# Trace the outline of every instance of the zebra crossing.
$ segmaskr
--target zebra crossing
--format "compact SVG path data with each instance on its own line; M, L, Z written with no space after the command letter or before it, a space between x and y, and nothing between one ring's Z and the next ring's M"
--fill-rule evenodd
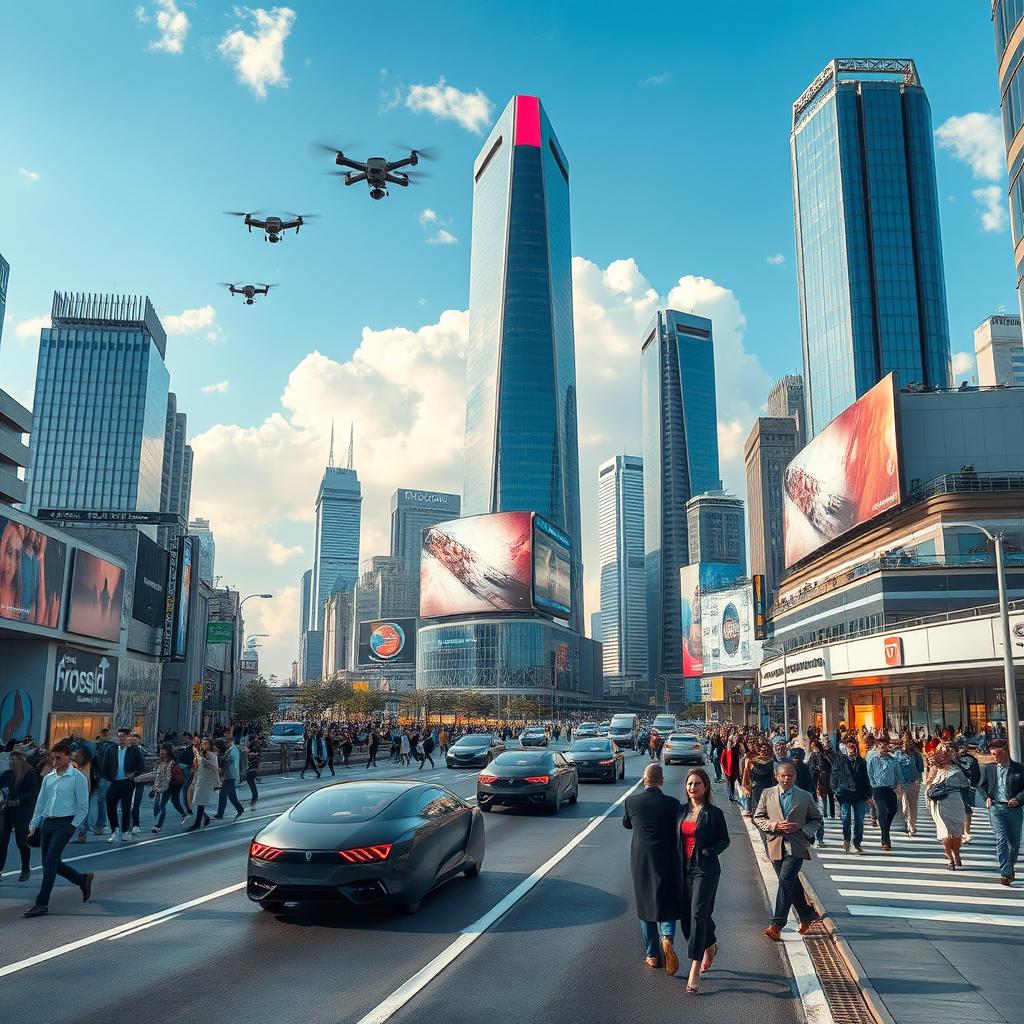
M962 846L963 867L951 873L925 801L921 800L915 837L905 835L901 815L892 823L892 852L880 851L880 832L866 820L863 855L844 852L841 820L825 819L825 848L815 848L814 857L818 867L827 874L850 915L858 917L893 918L1024 928L1024 863L1021 868L1022 879L1008 888L999 883L995 843L985 807L974 808L971 842Z

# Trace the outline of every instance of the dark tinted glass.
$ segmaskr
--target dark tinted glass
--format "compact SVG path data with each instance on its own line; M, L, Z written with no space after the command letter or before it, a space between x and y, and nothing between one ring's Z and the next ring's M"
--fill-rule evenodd
M551 755L546 751L505 751L492 761L492 766L498 766L551 765Z
M585 752L600 753L611 753L611 745L608 741L594 740L574 741L567 750L571 753L581 753Z
M489 735L473 735L464 737L458 740L454 746L457 748L475 747L487 747L491 744L493 737Z
M343 824L364 822L377 816L405 792L404 788L395 786L355 785L340 785L325 788L311 794L291 810L290 815L292 820L305 823Z

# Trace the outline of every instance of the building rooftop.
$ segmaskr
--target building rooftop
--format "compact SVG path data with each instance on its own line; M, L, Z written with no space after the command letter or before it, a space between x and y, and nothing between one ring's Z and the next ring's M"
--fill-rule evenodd
M148 296L116 294L63 292L54 292L51 313L52 327L103 326L122 329L131 328L143 331L152 337L163 359L166 355L166 333Z
M793 124L795 128L802 114L827 85L842 78L854 79L860 81L875 79L891 80L896 76L907 86L920 87L921 83L913 60L908 58L847 58L832 59L793 104Z

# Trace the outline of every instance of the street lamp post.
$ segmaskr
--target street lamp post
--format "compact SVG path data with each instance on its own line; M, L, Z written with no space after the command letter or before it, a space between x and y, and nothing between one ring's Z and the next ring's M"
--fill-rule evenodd
M245 602L253 598L268 599L272 599L274 595L269 593L259 593L255 594L251 594L242 599L240 602L239 609L243 606Z
M790 732L789 725L788 684L788 671L786 651L784 647L780 644L762 644L762 651L769 651L770 653L781 654L783 661L783 687L784 709L784 734L788 744Z

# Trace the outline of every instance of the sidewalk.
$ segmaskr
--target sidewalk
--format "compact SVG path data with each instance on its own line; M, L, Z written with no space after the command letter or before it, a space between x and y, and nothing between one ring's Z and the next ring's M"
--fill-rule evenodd
M973 842L962 849L963 870L948 872L942 848L935 836L935 827L922 799L916 837L907 837L902 830L902 816L893 824L893 852L882 853L878 829L866 824L863 856L843 853L841 822L826 819L826 849L814 848L814 857L803 872L826 916L826 925L845 942L847 957L879 1019L904 1024L941 1020L979 1024L1022 1024L1024 1020L1024 986L1019 975L1024 958L1024 879L1007 888L999 884L992 836L985 807L974 808Z

